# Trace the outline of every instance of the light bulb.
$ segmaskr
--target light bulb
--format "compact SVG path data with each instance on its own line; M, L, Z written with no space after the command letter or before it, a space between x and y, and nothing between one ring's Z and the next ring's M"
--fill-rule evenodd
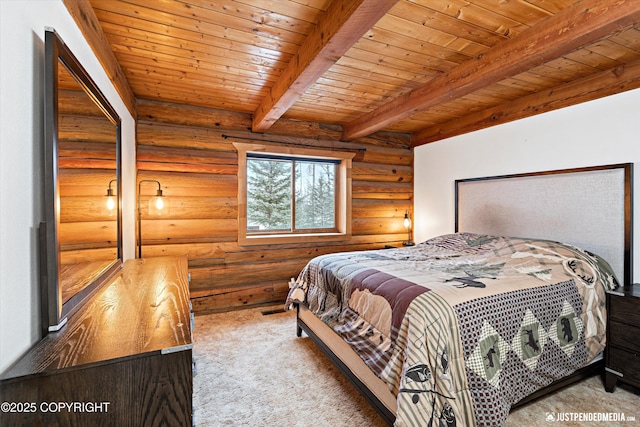
M114 210L116 206L116 202L114 197L113 196L109 196L108 198L107 196L106 206L107 210L112 211Z
M159 210L163 210L164 206L164 202L163 197L156 197L155 204L156 209Z
M168 215L169 211L169 199L166 200L159 191L157 195L149 199L149 215L161 216Z
M409 229L411 226L411 219L410 219L408 210L405 212L403 224L405 228Z
M105 214L110 217L114 216L117 205L117 201L112 188L111 189L111 184L116 180L112 180L109 184L106 195L106 199L105 206L103 210L103 214Z

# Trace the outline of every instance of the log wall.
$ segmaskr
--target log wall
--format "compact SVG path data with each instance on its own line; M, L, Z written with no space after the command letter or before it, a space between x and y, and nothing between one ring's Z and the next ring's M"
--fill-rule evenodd
M106 194L110 181L116 179L116 127L82 90L58 90L58 138L57 145L59 204L59 225L60 263L66 265L99 261L114 260L117 256L117 216L105 210ZM117 187L114 183L112 191L117 196Z
M295 277L307 262L316 255L342 251L381 248L388 244L400 245L407 237L402 220L406 209L411 211L413 191L413 155L407 135L382 132L350 143L339 142L340 127L281 119L267 134L250 133L251 115L152 101L138 100L137 156L138 180L159 180L170 203L169 213L161 217L151 217L146 209L142 209L142 226L143 256L188 255L191 278L191 295L194 311L211 312L285 301L289 279ZM237 154L233 141L271 143L356 151L352 169L352 238L349 242L246 246L238 245L237 168ZM141 191L142 206L155 192L157 184L143 184Z

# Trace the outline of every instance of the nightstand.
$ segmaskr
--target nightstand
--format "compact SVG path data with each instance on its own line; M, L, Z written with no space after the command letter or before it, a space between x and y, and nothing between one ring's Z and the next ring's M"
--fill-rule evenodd
M640 284L635 284L629 288L620 287L613 291L607 292L607 310L608 314L607 343L605 354L605 389L608 393L614 391L618 381L624 382L640 388Z

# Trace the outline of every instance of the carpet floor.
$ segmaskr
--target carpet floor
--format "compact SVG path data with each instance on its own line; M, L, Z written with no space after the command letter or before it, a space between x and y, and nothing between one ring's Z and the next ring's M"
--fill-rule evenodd
M295 312L277 312L273 314L262 314L282 307L263 308L197 316L195 320L193 356L196 364L194 375L194 422L197 427L222 426L288 426L374 427L386 425L383 420L308 337L296 338ZM600 377L593 377L511 412L505 427L548 425L546 417L552 414L564 426L621 426L640 425L640 397L635 389L619 385L615 393L605 393ZM596 423L567 421L565 413L582 413L605 412L624 413L625 417L636 417L636 421Z

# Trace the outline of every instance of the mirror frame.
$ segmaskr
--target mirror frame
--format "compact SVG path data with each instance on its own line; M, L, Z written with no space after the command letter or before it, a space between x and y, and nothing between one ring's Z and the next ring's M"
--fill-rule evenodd
M41 223L39 232L40 244L41 319L43 336L50 332L57 331L63 327L68 317L81 307L89 297L114 275L122 266L122 237L121 120L116 111L81 64L52 27L45 29L45 50L44 113L45 117L44 148L44 199L45 221ZM61 62L73 76L85 92L116 127L116 138L117 246L116 258L86 286L63 304L59 278L60 264L59 236L60 220L58 205L59 195L58 164L58 69Z

